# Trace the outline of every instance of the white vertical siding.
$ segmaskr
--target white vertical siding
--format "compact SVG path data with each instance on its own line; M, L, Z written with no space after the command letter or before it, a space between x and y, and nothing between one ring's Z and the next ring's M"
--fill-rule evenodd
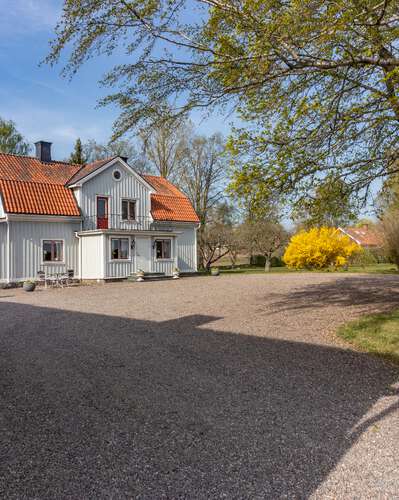
M197 272L197 251L196 230L194 225L180 225L173 227L174 231L181 233L177 237L177 250L178 260L177 267L183 272Z
M81 250L82 279L104 279L104 243L105 235L101 234L84 235L80 238Z
M105 258L106 278L122 278L126 277L130 275L135 271L134 262L134 249L131 248L134 240L133 236L128 236L121 234L123 235L107 235L106 239L105 252ZM115 261L111 260L111 238L119 238L117 237L125 238L129 238L129 259L124 261Z
M137 212L136 215L139 221L144 217L148 219L150 215L149 196L149 189L138 179L121 164L119 163L111 166L82 185L79 195L79 202L83 217L90 220L94 221L96 214L96 196L103 195L109 197L109 212L111 216L121 215L121 204L123 198L137 200L136 208ZM113 172L116 168L121 171L122 176L120 180L116 181L113 177ZM127 230L132 224L128 222L123 222L120 224L125 224Z
M10 269L10 281L17 281L32 278L36 278L38 270L42 269L52 273L63 272L67 269L74 269L76 276L79 272L79 260L78 256L79 242L75 235L75 231L79 231L80 227L80 223L52 222L21 222L13 221L9 222L10 234L10 252L11 256ZM60 239L64 240L64 263L54 264L49 263L43 264L42 259L42 239Z
M1 193L0 196L0 218L4 218L5 216L5 212L3 206L2 200L1 197Z
M5 281L7 277L7 223L0 223L0 281Z
M169 237L161 236L159 237L153 237L152 242L151 248L152 252L152 270L155 272L159 272L164 273L167 275L172 275L174 268L178 267L177 263L178 261L178 257L177 253L178 249L177 242L175 237ZM154 241L158 239L171 239L171 259L159 260L156 259L156 251L154 245Z

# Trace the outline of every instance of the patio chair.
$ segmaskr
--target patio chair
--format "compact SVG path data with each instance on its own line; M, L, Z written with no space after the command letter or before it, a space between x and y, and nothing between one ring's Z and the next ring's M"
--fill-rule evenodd
M62 286L69 286L73 283L74 275L74 270L72 269L68 269L66 273L59 277L60 285Z
M36 280L39 285L41 284L45 286L46 286L46 274L43 270L39 270L38 272L37 270L37 278Z

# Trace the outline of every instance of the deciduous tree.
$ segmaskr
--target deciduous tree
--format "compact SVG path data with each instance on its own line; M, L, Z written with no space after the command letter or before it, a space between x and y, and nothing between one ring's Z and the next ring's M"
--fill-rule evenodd
M399 208L394 208L384 213L381 224L382 233L384 241L384 245L386 254L392 262L394 262L399 269Z
M245 243L246 249L250 255L257 254L265 257L265 270L266 272L270 271L272 257L278 250L284 247L288 240L288 233L281 224L272 220L255 220L257 219L245 222L241 229L241 238Z
M293 214L293 219L303 227L307 228L324 226L331 227L345 226L356 220L357 216L356 209L356 202L346 182L338 178L329 176L317 183L316 187L311 191L303 195L297 202L294 207Z
M180 0L176 1L128 0L66 0L47 62L56 64L65 48L71 51L63 74L73 75L88 58L122 49L127 53L126 63L110 69L102 82L114 90L101 104L118 104L122 112L115 126L115 134L119 135L140 124L156 121L159 108L166 101L177 103L172 111L175 116L195 108L207 109L220 105L236 111L249 123L235 133L232 149L241 158L238 173L242 182L253 183L253 188L264 185L295 196L312 188L315 180L330 173L340 176L351 188L367 196L371 181L398 171L399 103L399 51L398 40L399 18L396 0L305 0L301 1L251 0ZM186 16L187 9L196 10L195 15Z
M204 228L210 217L210 212L218 206L223 206L222 202L224 195L224 190L227 173L227 159L224 154L224 143L221 134L215 134L209 137L196 135L191 135L188 139L184 153L184 157L181 162L176 177L176 182L189 198L193 205L200 219L201 225ZM221 222L215 211L213 211L213 218Z
M30 152L31 148L28 142L24 138L17 130L14 122L5 120L0 117L0 152L12 154L26 155Z
M152 170L162 177L174 181L179 175L178 170L182 171L182 165L186 155L190 154L188 144L191 131L191 123L183 117L171 119L166 119L170 114L169 109L166 109L163 114L159 116L159 123L154 124L151 128L147 129L141 131L141 135L143 152L152 167Z

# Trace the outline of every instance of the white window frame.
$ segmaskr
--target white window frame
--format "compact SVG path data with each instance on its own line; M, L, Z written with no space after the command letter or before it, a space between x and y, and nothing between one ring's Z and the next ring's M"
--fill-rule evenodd
M59 238L44 238L42 239L41 240L41 263L43 266L46 265L61 265L65 264L65 239ZM44 242L61 242L62 244L62 260L52 261L45 261L44 258L44 247L43 249Z
M109 262L115 263L116 262L126 262L124 263L131 261L131 238L128 236L110 236L109 241ZM113 259L112 256L112 240L123 240L121 239L128 240L128 258L124 259L118 258L120 259Z
M156 261L173 261L174 257L173 256L173 240L174 239L165 237L163 238L155 238L154 241L153 245L154 251L154 256ZM157 258L157 254L156 247L157 241L169 241L170 243L170 257L166 258Z
M121 221L124 222L137 222L138 218L137 212L138 202L137 204L137 199L127 198L122 198L121 201ZM128 218L127 219L123 219L123 202L128 202ZM132 202L135 204L135 216L134 218L130 218L129 215L130 217L129 203Z
M114 168L112 172L112 177L115 182L120 182L122 180L123 176L121 169L117 168ZM114 175L116 173L114 172L119 172L120 176L119 180L118 178L117 180Z

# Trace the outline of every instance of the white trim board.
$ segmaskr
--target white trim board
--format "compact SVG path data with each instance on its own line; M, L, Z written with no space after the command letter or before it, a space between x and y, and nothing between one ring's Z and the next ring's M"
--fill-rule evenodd
M151 192L155 192L153 187L141 176L126 162L120 157L116 157L87 175L81 179L74 183L69 185L69 188L75 188L81 186L86 182L98 175L117 163L121 163L137 180L137 181L141 183Z

